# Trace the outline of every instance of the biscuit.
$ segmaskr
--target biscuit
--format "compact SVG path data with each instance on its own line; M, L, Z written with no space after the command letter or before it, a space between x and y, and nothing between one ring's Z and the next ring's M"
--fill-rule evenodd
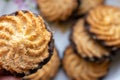
M103 6L99 6L90 11L87 17L87 22L89 29L88 28L89 32L90 32L94 35L96 39L103 41L104 45L112 47L120 47L120 34L119 36L120 30L119 28L120 24L119 20L120 12L120 8L109 6L105 5Z
M87 59L95 61L97 58L99 60L103 58L104 57L108 57L110 53L110 52L97 42L93 39L87 31L85 27L85 20L83 19L79 19L75 24L73 27L72 31L70 36L71 44L80 56L84 58L88 58Z
M79 9L78 7L77 15L83 15L87 13L90 9L95 8L95 7L104 3L104 0L79 0L80 2Z
M37 16L32 13L33 12L27 11L18 11L9 15L5 15L0 17L0 70L4 69L5 70L10 72L14 74L22 74L27 75L34 72L48 62L53 52L53 41L52 34L46 27L43 20L39 15Z
M37 70L37 72L32 74L28 76L25 76L24 79L27 80L52 80L52 79L56 74L59 68L60 64L60 60L57 52L55 48L54 51L53 55L48 63L42 67L42 69Z
M76 54L70 45L65 51L63 61L63 66L64 70L68 76L71 80L97 80L105 76L108 72L108 70L110 62L107 60L103 62L99 62L95 63L91 62L88 62L77 55Z
M56 0L37 0L38 6L39 9L41 14L47 19L45 20L52 21L64 21L69 18L76 9L78 6L78 1L76 0L58 0L60 1Z

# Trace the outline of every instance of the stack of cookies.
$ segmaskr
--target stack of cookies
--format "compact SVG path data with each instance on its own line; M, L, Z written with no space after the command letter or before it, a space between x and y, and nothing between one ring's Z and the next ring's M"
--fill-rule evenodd
M48 21L51 22L59 21L64 21L64 22L70 19L71 19L76 22L75 23L72 28L71 30L70 39L70 45L65 49L63 58L62 63L64 70L71 80L97 80L102 78L107 75L110 66L111 58L115 51L120 48L120 40L119 42L120 34L119 36L120 28L119 29L120 25L119 19L120 15L120 9L112 6L104 5L104 0L37 0L38 7L41 15ZM52 80L53 78L56 74L58 70L60 65L60 61L57 50L54 45L54 41L52 32L49 29L47 24L42 18L40 15L37 15L29 11L22 11L22 10L8 15L4 15L0 17L0 76L4 73L7 75L17 76L21 80L21 79L28 80Z
M75 24L72 29L70 37L71 45L67 47L64 53L63 63L63 67L68 76L73 80L97 80L103 77L107 74L109 68L110 62L109 57L111 52L106 48L104 47L93 39L86 29L85 24L85 20L83 19L79 19Z
M119 42L120 43L119 39L120 37L119 32L120 32L119 28L120 24L119 19L120 13L120 9L112 6L104 5L100 5L90 10L87 15L83 18L79 18L74 25L71 30L70 39L71 44L67 47L64 53L63 63L63 67L67 75L73 80L97 80L102 78L106 75L107 75L110 64L112 57L111 57L114 53L115 55L115 51L120 48Z
M71 20L75 22L71 30L70 39L70 44L66 49L64 52L64 56L62 62L64 70L71 80L97 80L102 78L107 75L110 66L111 58L112 60L112 55L116 53L113 52L120 47L119 43L120 43L119 39L120 37L119 32L120 32L119 28L120 24L119 19L120 13L120 9L115 7L104 5L104 0L59 0L37 0L40 13L47 21L52 22L59 21L57 22L63 21L67 21L71 19ZM77 16L77 21L76 19Z
M48 27L40 15L33 14L32 12L28 11L18 11L9 15L5 15L0 17L0 70L2 71L1 76L2 74L2 73L6 73L8 75L16 76L26 80L47 80L45 79L50 80L54 77L58 70L60 65L60 61L58 55L57 49L54 46L54 41L52 32L46 27Z
M102 78L106 75L107 75L110 64L112 57L112 56L119 47L120 49L119 40L120 36L119 34L120 30L119 28L120 24L119 20L120 14L120 9L115 7L109 6L104 4L104 0L59 0L48 0L50 1L44 0L37 0L39 9L41 14L46 20L51 22L60 21L66 21L70 19L71 19L76 22L75 23L72 28L71 30L70 39L70 43L71 43L66 49L64 52L64 57L62 61L64 70L71 80L97 80ZM77 20L75 19L77 16Z

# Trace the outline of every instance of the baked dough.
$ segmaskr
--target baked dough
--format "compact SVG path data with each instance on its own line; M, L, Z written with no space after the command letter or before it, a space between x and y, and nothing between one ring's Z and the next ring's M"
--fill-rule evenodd
M87 13L90 9L95 8L95 7L100 5L104 3L104 0L79 0L80 2L79 9L78 7L77 15L83 15Z
M108 73L108 70L110 63L108 60L101 62L94 63L90 62L88 62L77 55L76 54L73 50L71 46L69 46L65 51L64 57L63 60L63 67L66 73L70 78L72 80L100 80L98 79L104 76Z
M106 57L110 55L110 52L97 42L93 39L87 31L85 27L85 20L83 19L79 19L75 24L73 27L70 37L72 42L72 44L74 48L77 52L78 54L84 58L88 58L89 60L93 60L98 59L99 60L106 56Z
M119 36L120 32L120 21L119 23L120 15L120 8L109 6L105 5L103 6L99 6L90 11L87 17L87 22L89 26L89 31L94 34L94 36L97 38L95 39L102 40L106 46L115 47L120 47L120 34Z
M0 17L0 69L6 69L4 70L9 71L12 73L18 73L22 74L24 73L26 75L30 73L30 71L35 70L39 68L43 65L49 61L49 59L53 51L52 44L54 45L52 42L52 33L49 31L47 29L42 18L38 15L39 16L34 15L32 12L28 11L18 11L14 13L9 15L5 15Z
M50 60L47 64L43 66L43 68L38 70L37 72L32 74L28 76L25 76L24 79L27 80L25 79L30 80L52 80L52 79L56 74L59 68L60 64L60 60L56 49L54 49L54 51L53 55Z
M69 17L70 17L73 12L78 6L78 1L76 0L37 0L38 6L41 14L49 21L63 21L67 19Z

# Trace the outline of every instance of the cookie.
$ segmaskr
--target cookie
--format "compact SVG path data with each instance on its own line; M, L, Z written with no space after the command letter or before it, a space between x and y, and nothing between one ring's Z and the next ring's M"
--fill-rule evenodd
M60 64L60 60L58 56L58 54L55 48L54 51L53 55L48 63L44 66L43 67L42 69L37 70L37 72L32 74L28 76L26 76L25 75L24 80L52 80L52 79L56 74L59 68Z
M119 30L120 26L119 28L120 24L119 20L120 12L120 8L109 6L105 5L103 6L99 6L90 11L87 17L87 22L89 29L88 28L89 32L90 32L94 35L92 36L96 36L93 38L96 39L101 40L104 44L105 45L111 47L120 47L120 34L119 36L120 28Z
M72 31L70 36L71 44L79 55L82 57L87 59L91 61L100 60L101 58L101 60L106 57L107 58L110 54L110 52L97 42L93 39L87 31L85 27L85 20L83 19L79 19L75 24L73 27Z
M13 74L18 74L27 75L34 72L48 62L51 57L52 53L53 53L53 49L54 45L53 40L52 33L49 31L48 30L44 23L43 19L38 14L38 16L33 14L32 12L28 11L18 11L9 15L5 15L0 17L0 70L4 70L3 69L12 73Z
M95 8L95 7L104 3L104 0L79 0L80 2L79 9L78 7L77 15L81 16L82 15L86 14L90 9Z
M82 58L77 55L76 54L70 45L65 51L63 61L63 67L66 73L69 77L71 80L97 80L105 76L108 72L108 70L110 62L107 60L103 62L99 62L95 63L91 62L88 62Z
M52 21L64 21L69 18L76 9L78 6L78 1L76 0L58 0L60 1L56 0L37 0L38 6L40 13L47 19L45 20Z

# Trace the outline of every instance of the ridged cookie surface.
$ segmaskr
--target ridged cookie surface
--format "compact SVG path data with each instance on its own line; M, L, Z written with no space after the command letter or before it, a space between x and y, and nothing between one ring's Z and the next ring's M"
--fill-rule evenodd
M103 41L105 45L109 46L120 47L120 21L119 23L120 15L120 8L110 6L106 6L106 5L104 6L99 6L90 11L87 17L87 22L89 26L89 31L95 35L95 36L98 40L102 40Z
M67 19L69 16L70 18L70 16L77 7L78 5L77 0L37 0L38 6L40 10L40 13L49 21L57 21L62 20L63 21Z
M43 66L44 67L40 69L35 73L28 76L25 76L24 79L31 80L52 80L52 79L56 74L59 68L60 64L60 60L57 52L55 48L54 51L53 55L50 60L47 64Z
M89 60L93 60L98 59L99 60L106 56L106 57L110 55L110 52L97 42L95 41L87 31L85 27L85 20L83 19L79 19L75 24L73 27L70 37L71 41L72 41L72 45L79 55L84 58L88 58Z
M72 80L97 80L102 77L106 75L108 71L109 65L109 61L105 60L107 61L102 62L92 63L93 62L88 62L77 55L76 54L70 45L65 51L63 61L63 67L66 73L70 78Z
M53 50L51 45L53 44L52 41L52 33L49 31L47 29L42 18L39 16L34 15L32 12L28 11L18 11L10 15L1 16L0 19L0 69L4 69L11 72L12 73L22 73L27 74L31 73L28 71L33 70L41 66L46 63L47 63L48 58L50 58L50 54L51 56Z

